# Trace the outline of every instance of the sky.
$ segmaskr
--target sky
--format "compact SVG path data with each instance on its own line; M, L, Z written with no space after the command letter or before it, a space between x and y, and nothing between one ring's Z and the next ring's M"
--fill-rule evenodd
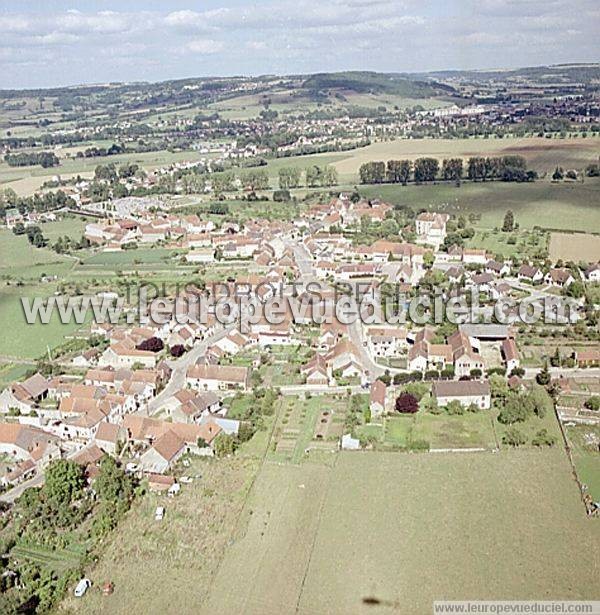
M240 0L173 1L103 0L82 2L57 0L0 0L0 89L46 87L114 81L156 81L188 77L308 73L345 70L370 70L390 72L417 72L447 69L509 68L545 64L600 61L600 2L594 0L265 0L253 3Z

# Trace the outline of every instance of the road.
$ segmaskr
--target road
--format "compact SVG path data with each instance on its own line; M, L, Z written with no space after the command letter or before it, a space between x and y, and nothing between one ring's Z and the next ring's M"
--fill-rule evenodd
M175 360L167 361L168 365L173 370L169 381L163 390L154 398L149 402L145 408L140 410L140 413L149 415L156 414L168 399L186 386L186 374L188 367L193 366L206 351L208 347L224 337L232 330L236 327L235 323L223 328L208 338L197 343L183 356Z
M368 372L369 379L373 380L385 372L386 368L379 365L374 361L365 344L366 339L361 321L358 317L352 324L348 325L348 332L350 341L354 344L358 351L363 368ZM305 284L312 282L324 283L314 274L312 258L306 247L296 241L293 245L294 254L301 274L301 281ZM390 373L395 373L405 371L395 368L389 368Z

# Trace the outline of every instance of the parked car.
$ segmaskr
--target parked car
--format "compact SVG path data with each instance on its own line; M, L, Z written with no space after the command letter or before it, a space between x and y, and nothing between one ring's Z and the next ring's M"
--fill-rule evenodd
M91 586L91 581L87 578L82 578L78 583L74 591L74 595L77 597L82 597Z
M165 510L164 507L160 506L156 508L155 515L155 519L156 521L160 521L163 519Z

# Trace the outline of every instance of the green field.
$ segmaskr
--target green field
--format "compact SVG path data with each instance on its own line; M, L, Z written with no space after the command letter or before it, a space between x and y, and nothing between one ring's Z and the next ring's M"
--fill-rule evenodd
M393 204L407 205L417 209L421 208L459 215L473 213L481 215L481 219L474 224L477 228L492 229L501 227L504 215L508 209L512 210L520 227L530 229L536 226L551 229L586 231L600 228L600 215L597 205L600 200L600 181L591 179L582 184L553 184L548 181L539 181L529 184L522 184L498 182L478 183L465 183L459 187L447 184L422 185L418 186L410 185L405 187L398 185L361 186L360 192L368 198L380 198Z
M385 419L385 423L383 444L403 448L409 448L419 442L427 443L431 449L485 448L491 450L496 448L496 443L493 424L493 416L486 412L456 416L427 414L422 411L413 416L398 416Z
M47 248L36 248L30 244L25 235L17 236L5 229L0 229L0 276L5 275L13 276L39 277L42 272L51 274L50 266L58 265L71 267L75 259L64 255L60 255Z
M434 599L552 599L593 599L596 595L600 535L585 515L563 451L556 450L497 453L445 454L342 453L333 468L310 464L296 466L266 465L260 473L244 511L243 524L228 551L212 585L208 602L202 604L201 613L362 613L374 610L363 602L370 597L381 601L377 613L428 613Z
M157 248L141 248L139 249L118 251L116 252L100 252L89 257L83 261L83 265L92 265L106 267L117 267L125 265L146 264L172 263L173 259L174 251L169 249Z
M596 426L579 425L567 427L567 435L572 448L573 458L579 479L582 484L586 485L591 496L594 501L600 501L600 453L598 450L598 444L594 449L594 442L600 442L600 427Z
M52 285L37 286L9 287L3 287L0 292L0 322L10 324L4 330L0 340L0 355L26 359L35 359L47 353L47 348L51 349L64 341L65 336L72 334L81 327L74 322L65 324L60 323L58 314L55 310L49 324L34 323L30 325L26 321L21 302L21 297L27 297L31 299L38 297L48 297L56 287Z

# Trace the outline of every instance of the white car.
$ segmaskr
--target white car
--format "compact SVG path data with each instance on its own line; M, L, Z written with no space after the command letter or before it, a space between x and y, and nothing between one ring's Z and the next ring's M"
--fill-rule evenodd
M155 515L155 519L156 521L160 521L163 519L165 510L164 507L160 506L156 508Z
M82 578L78 583L74 591L74 595L79 598L83 596L91 585L91 581L86 578Z
M185 484L189 484L193 482L193 478L188 476L183 476L179 479L181 483Z

